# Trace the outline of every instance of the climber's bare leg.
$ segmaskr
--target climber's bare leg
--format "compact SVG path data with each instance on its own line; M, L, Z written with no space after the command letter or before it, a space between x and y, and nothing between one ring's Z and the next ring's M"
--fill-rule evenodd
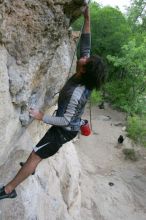
M37 166L40 162L42 160L33 150L32 152L23 166L18 172L16 176L15 175L14 179L9 182L5 187L5 192L7 193L11 193L12 191L13 190L22 182L31 174L33 173Z

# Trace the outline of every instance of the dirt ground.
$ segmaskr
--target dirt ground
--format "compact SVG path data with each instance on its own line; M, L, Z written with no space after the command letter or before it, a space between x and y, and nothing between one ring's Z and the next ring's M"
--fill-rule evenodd
M124 128L125 124L125 114L114 110L106 104L105 109L99 109L98 106L92 107L92 126L93 130L91 135L87 137L80 135L79 139L75 141L76 148L79 156L82 169L81 181L82 201L81 215L83 220L146 220L146 149L136 145L126 136L126 132ZM125 160L125 156L123 153L123 148L134 149L138 157L138 161ZM123 144L118 144L117 140L120 134L125 137ZM89 108L87 108L84 117L89 119Z

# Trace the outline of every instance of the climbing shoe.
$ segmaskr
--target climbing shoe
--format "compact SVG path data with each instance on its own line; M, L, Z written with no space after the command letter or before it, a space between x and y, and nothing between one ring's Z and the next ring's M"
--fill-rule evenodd
M16 198L17 197L17 193L16 193L15 189L10 193L6 194L4 185L1 189L0 187L0 200L7 198Z
M26 163L23 162L21 162L19 163L21 167ZM34 175L35 174L35 170L34 172L30 175Z

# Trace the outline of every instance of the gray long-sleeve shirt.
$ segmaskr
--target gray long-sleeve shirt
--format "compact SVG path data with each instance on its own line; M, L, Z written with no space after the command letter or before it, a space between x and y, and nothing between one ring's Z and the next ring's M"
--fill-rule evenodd
M81 117L82 113L83 115L84 108L89 96L90 96L91 91L85 87L86 86L80 84L78 80L74 75L68 80L63 88L60 93L58 101L58 108L56 116L52 116L44 115L43 120L45 123L57 126L61 126L65 128L64 129L73 131L77 131L80 129ZM88 56L89 58L90 54L90 33L84 33L81 35L80 48L80 57Z

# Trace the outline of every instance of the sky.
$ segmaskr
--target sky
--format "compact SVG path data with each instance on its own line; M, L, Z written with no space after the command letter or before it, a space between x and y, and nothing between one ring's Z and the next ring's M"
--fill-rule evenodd
M124 6L128 7L130 4L130 0L96 0L98 3L104 6L109 5L113 7L114 7L118 6L123 13L125 11L125 7Z

